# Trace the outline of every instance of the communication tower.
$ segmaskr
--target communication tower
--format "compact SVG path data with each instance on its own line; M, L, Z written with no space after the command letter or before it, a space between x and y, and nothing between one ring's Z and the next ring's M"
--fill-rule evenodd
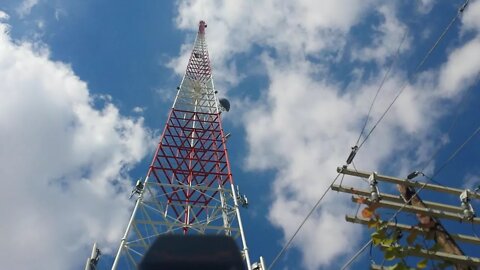
M252 270L240 213L240 206L246 206L247 202L246 197L239 194L234 185L226 145L227 134L223 130L220 116L223 111L229 111L230 105L227 100L217 98L212 76L212 72L205 37L206 22L200 21L195 43L183 78L180 85L159 143L145 178L138 181L132 195L137 199L113 263L112 269L135 269L145 253L160 234L178 234L182 235L201 234L227 235L237 239L245 264L249 270ZM263 269L254 264L253 269Z

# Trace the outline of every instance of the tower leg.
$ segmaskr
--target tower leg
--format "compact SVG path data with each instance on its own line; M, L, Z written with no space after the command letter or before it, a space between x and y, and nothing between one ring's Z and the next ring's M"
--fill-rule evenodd
M243 230L243 226L240 214L238 202L236 196L235 197L236 192L233 184L231 184L231 186L233 197L235 208L235 209L237 216L238 224L240 232L243 248L243 252L245 257L245 261L247 265L247 270L252 270L252 268L249 256L248 249L246 242L245 235Z
M129 221L123 237L122 236L121 242L116 255L111 270L116 270L118 266L121 255L123 249L130 230L135 217L137 211L143 197L143 194L145 189L143 189L140 194L136 201L134 208ZM148 178L147 176L144 182L144 186L146 185Z

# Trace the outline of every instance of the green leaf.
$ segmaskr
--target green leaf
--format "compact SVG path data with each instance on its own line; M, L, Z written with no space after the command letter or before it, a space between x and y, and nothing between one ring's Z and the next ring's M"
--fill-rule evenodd
M385 260L389 261L393 260L397 258L396 253L394 250L385 250L384 255Z
M389 270L406 270L410 269L402 262L400 262L396 264L387 268Z
M388 222L386 221L379 221L379 224L378 229L381 230L386 229L388 226Z
M395 241L395 239L393 238L389 238L387 239L383 239L385 240L381 243L387 246L391 246Z
M378 231L376 231L371 234L373 244L376 246L380 244L384 240L385 236L384 234Z
M374 228L372 227L378 228L379 224L378 219L370 219L367 224L368 226L368 228Z
M423 260L417 263L417 269L423 269L427 267L428 259L423 259Z
M389 261L399 258L401 254L400 249L400 247L394 246L389 246L384 249L384 258Z

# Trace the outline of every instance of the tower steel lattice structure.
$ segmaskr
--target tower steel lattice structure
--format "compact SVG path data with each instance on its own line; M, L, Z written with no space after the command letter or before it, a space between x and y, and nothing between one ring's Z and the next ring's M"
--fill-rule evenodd
M128 224L113 263L112 269L135 269L144 254L159 235L166 234L220 234L232 236L238 241L247 267L251 270L251 266L239 209L239 198L234 186L226 145L226 137L222 128L221 117L222 108L216 96L207 46L205 39L205 30L207 26L204 21L200 21L197 35L187 68L177 93L164 130L145 179L138 182L133 194L137 199Z

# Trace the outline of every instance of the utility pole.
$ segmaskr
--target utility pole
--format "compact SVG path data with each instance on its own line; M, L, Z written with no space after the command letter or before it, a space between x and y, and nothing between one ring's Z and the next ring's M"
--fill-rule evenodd
M466 256L456 241L480 245L480 237L460 234L449 234L439 219L449 219L464 223L480 224L480 218L476 217L470 202L471 199L480 199L480 194L468 190L464 190L411 180L420 172L412 173L405 179L382 175L372 172L366 172L348 169L346 166L337 168L338 173L368 179L370 188L366 190L332 184L332 190L353 194L352 201L357 202L364 202L369 205L373 204L378 208L387 208L402 212L414 213L419 223L412 226L389 221L381 220L384 227L432 237L439 249L435 251L410 247L401 247L400 252L405 256L420 257L433 260L451 262L457 270L476 269L480 266L480 258ZM459 206L427 201L423 201L417 193L422 189L459 196L460 200ZM399 196L379 192L378 182L395 184L400 194ZM371 224L371 219L358 217L346 216L346 221L366 225ZM372 265L372 269L387 269L382 266Z
M438 243L441 248L441 250L447 253L455 255L464 255L464 253L457 244L437 218L425 214L417 213L416 215L419 222L421 226L430 230L434 232L434 239L436 243ZM414 188L409 186L405 184L397 184L397 189L404 201L404 203L422 208L428 208L423 202L420 197L416 192ZM466 269L470 269L470 267L460 265L456 265L456 269L462 270Z

